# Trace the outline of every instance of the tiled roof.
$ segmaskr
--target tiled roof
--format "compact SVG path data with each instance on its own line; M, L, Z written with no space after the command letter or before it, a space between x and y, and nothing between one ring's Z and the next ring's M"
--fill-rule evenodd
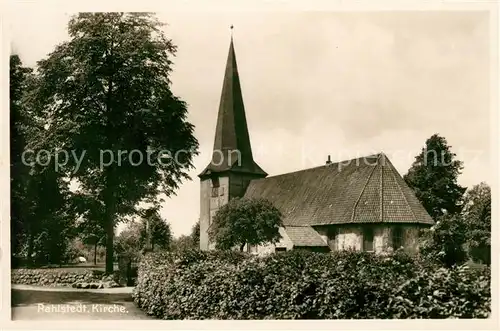
M251 147L244 106L235 53L234 49L233 40L231 40L224 77L222 90L215 133L214 146L214 151L212 159L208 166L203 170L199 176L204 176L215 172L230 171L228 170L252 173L262 177L268 175L254 162ZM239 164L234 164L240 159Z
M292 226L290 227L285 227L285 231L288 236L293 243L294 246L307 247L315 247L328 246L327 244L321 237L312 227L308 226L304 226L296 227Z
M309 169L261 179L252 180L245 194L247 198L258 197L270 200L282 213L284 217L283 222L286 227L354 223L417 223L433 225L434 222L392 164L384 154L378 154Z

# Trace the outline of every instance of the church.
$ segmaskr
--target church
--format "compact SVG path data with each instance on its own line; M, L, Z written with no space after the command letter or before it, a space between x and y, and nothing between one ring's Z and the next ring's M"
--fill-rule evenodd
M419 229L432 226L434 222L384 153L333 163L329 157L325 165L270 177L253 159L233 41L231 37L216 125L212 159L208 166L199 174L200 182L200 250L214 249L214 244L209 241L208 232L212 219L219 208L235 197L268 199L283 214L283 226L280 230L281 239L278 243L246 248L249 252L260 254L296 249L305 249L324 252L348 249L385 253L401 248L414 252L418 246Z

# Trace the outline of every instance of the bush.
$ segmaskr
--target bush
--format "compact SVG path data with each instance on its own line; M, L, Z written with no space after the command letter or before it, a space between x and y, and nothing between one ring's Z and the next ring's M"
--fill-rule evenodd
M173 253L150 253L140 261L137 284L133 294L135 303L148 314L164 319L317 319L462 318L484 318L489 316L491 300L490 287L490 269L472 270L465 266L459 266L448 269L434 264L424 263L401 252L389 257L360 252L342 252L326 254L303 251L294 251L257 257L235 252L217 252L189 251Z

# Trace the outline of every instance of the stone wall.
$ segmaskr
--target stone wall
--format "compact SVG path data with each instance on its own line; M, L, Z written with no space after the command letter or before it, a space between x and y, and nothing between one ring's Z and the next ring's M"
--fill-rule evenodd
M106 276L103 271L78 268L64 269L52 268L40 269L15 269L11 270L11 283L16 284L42 286L52 287L67 286L76 287L76 284L86 284L97 283L102 284L102 287L115 287L119 284L112 284L117 275L111 276Z

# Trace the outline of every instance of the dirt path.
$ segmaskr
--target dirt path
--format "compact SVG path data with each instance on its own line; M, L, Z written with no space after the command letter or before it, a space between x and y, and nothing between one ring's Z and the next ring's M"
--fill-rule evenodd
M70 319L81 320L101 320L106 319L111 320L122 319L152 319L135 306L132 300L130 289L126 290L123 289L105 292L89 291L82 291L70 289L64 290L65 289L37 288L18 287L12 289L11 293L12 301L12 320L66 320Z

